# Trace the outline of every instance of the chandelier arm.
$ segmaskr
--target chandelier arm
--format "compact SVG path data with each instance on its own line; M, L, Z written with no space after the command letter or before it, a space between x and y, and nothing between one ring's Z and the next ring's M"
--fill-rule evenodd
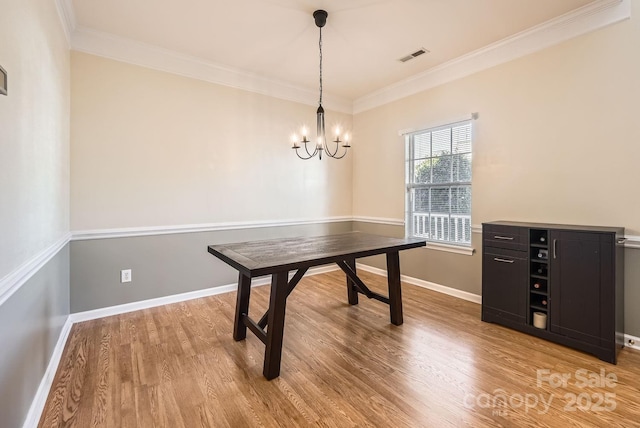
M335 159L340 159L347 155L347 151L348 153L348 148L344 147L344 152L341 156L337 156L337 155L339 151L339 146L337 142L335 151L331 153L332 152L327 151L328 156Z
M345 152L340 156L336 156L328 155L332 158L337 159L341 159L346 156L347 152L345 149Z
M334 158L339 159L345 156L351 146L346 143L346 142L341 146L339 144L344 142L338 139L340 138L337 138L337 140L332 141L335 145L335 149L332 153L328 148L326 150L329 155ZM336 157L340 150L340 146L344 148L344 153L341 157Z
M316 156L317 152L317 150L316 150L312 153L310 153L307 147L306 142L305 145L305 151L307 155L306 157L303 155L301 156L298 150L302 147L301 146L295 147L296 154L299 158L303 160L307 160L312 158Z
M339 147L337 143L336 144L335 150L333 152L329 149L329 145L328 142L326 146L327 146L325 150L330 157L335 157L335 156L338 152L339 151Z
M308 156L309 157L305 159L309 159L315 156L317 156L316 155L318 151L317 146L315 149L312 154L309 152L307 142L305 142L304 145L305 150Z
M296 154L300 159L305 160L311 159L313 156L304 157L299 154L298 149L297 147L296 149Z

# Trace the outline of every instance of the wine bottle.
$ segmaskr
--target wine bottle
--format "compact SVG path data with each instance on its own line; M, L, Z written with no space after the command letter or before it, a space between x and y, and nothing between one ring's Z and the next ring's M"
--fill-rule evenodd
M545 299L544 298L541 302L542 306L547 306L547 300Z
M540 288L540 284L538 283L534 283L534 288L538 289Z
M547 240L546 239L544 236L540 236L540 239L539 239L541 243L543 243Z

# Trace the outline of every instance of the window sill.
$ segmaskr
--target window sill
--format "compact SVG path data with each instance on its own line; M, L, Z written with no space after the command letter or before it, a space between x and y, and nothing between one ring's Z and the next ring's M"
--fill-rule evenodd
M427 249L434 250L449 252L457 254L465 255L470 256L475 253L475 249L471 247L433 242L428 241L425 248Z

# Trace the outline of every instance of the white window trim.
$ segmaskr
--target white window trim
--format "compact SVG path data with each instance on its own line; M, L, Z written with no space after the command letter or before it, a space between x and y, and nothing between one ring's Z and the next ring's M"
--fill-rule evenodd
M433 241L428 241L425 248L429 250L434 250L447 252L469 256L471 256L475 253L475 249L471 246L466 246L442 243L438 243Z
M412 134L416 134L430 129L431 130L443 127L447 127L460 122L470 121L471 122L479 118L479 113L475 112L468 115L463 116L447 120L439 121L438 122L416 128L409 128L398 131L398 135L402 137L403 144L406 144L406 138ZM451 243L431 241L427 240L425 249L441 251L464 255L471 256L476 252L473 246L473 238L472 238L468 245L460 245ZM410 236L407 221L407 207L406 209L407 197L405 193L405 222L404 226L405 232L405 237ZM471 238L475 231L472 223L471 228ZM405 176L405 190L406 192L407 181Z
M427 124L416 128L410 128L399 130L398 133L399 136L403 137L409 134L418 133L425 130L435 128L445 127L455 123L476 120L479 118L479 113L475 112L470 114L445 120L440 120L436 122Z

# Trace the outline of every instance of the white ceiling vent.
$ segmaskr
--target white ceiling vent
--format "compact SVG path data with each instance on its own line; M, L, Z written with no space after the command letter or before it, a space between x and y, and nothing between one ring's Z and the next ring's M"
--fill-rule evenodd
M420 49L414 52L399 59L400 62L406 62L417 57L426 53L430 52L424 48L420 48Z

